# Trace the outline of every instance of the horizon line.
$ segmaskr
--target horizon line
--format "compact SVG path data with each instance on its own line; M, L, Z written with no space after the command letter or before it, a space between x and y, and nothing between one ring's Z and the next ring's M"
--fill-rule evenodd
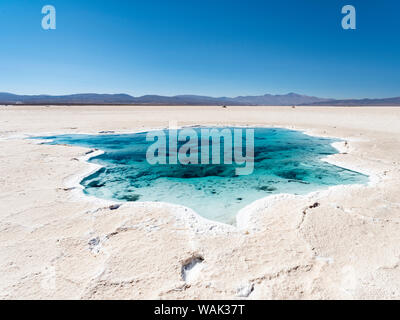
M56 97L76 95L83 95L87 94L98 95L127 95L136 98L147 96L171 97L188 96L206 97L213 98L227 98L232 99L240 97L254 97L270 95L271 96L277 96L298 95L303 96L320 98L330 100L369 100L384 99L399 98L400 94L397 96L373 97L367 98L369 97L355 97L337 98L327 97L311 94L299 93L292 91L285 93L279 93L275 94L271 93L257 94L245 94L230 96L225 95L221 95L215 96L216 95L199 94L185 93L169 95L158 94L154 93L150 93L138 95L134 95L130 93L122 92L108 93L100 92L86 92L64 93L60 94L44 93L30 94L32 93L17 93L5 91L0 91L0 94L9 94L19 96L45 96Z

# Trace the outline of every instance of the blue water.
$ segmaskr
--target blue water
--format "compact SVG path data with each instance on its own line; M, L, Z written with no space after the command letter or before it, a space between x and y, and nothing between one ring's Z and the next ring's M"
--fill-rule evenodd
M368 177L362 174L323 162L321 158L338 152L330 144L339 140L308 136L299 131L271 128L254 128L255 137L254 144L254 171L249 175L236 175L235 164L211 164L167 165L163 164L151 165L146 161L146 151L153 142L146 141L146 132L131 134L75 135L65 135L41 137L39 139L48 139L50 144L66 144L101 149L104 153L89 160L104 167L81 181L85 193L101 198L123 201L160 201L183 205L193 209L201 215L209 219L231 224L235 224L235 215L242 208L256 200L272 194L283 193L304 194L336 185L367 183ZM201 145L197 150L201 152ZM196 128L196 133L201 129Z

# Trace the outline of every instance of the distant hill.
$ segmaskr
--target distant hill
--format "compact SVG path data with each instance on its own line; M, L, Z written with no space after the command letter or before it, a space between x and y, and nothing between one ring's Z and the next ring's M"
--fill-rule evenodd
M19 95L8 93L0 93L0 104L16 105L20 104L35 105L218 105L227 105L236 106L240 105L261 106L282 106L301 105L322 106L326 105L333 106L350 106L361 105L359 106L377 105L400 106L400 97L380 99L359 99L339 100L323 98L292 93L281 95L274 95L268 94L257 96L219 97L214 97L194 95L181 95L171 96L147 95L136 97L126 94L98 94L92 93L65 95L60 96L42 95Z
M328 99L311 96L297 94L295 93L289 93L284 95L275 95L267 94L260 96L241 96L234 98L234 101L240 104L245 105L294 105L309 104L328 101L333 99Z
M129 95L125 94L93 94L89 93L85 94L77 94L60 96L42 95L18 95L7 93L0 93L0 103L3 104L93 104L126 104L133 103L134 98Z
M318 106L400 106L400 97L396 97L392 98L372 99L355 99L335 100L325 101L313 103L309 105Z
M0 93L0 104L75 104L84 105L93 104L97 105L108 104L123 104L144 105L256 105L291 105L308 104L332 100L291 93L284 95L272 95L268 94L260 96L241 96L233 98L225 97L213 97L194 95L180 95L168 97L169 96L149 95L135 97L125 94L94 94L92 93L57 96L43 95L18 95L7 93Z

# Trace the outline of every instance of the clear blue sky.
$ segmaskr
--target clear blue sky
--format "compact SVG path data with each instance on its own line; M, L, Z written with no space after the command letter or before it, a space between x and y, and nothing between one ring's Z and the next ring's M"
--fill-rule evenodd
M400 96L400 2L396 0L369 1L365 0L283 0L277 1L259 0L149 0L133 1L111 0L106 1L72 0L0 0L0 91L24 94L62 94L88 92L107 93L128 93L136 96L151 93L164 95L195 94L218 96L254 95L267 93L278 94L292 92L334 98L347 98ZM355 5L357 12L357 30L342 30L341 25L341 7L347 4ZM57 13L57 30L46 31L41 28L41 7L48 4L55 6Z

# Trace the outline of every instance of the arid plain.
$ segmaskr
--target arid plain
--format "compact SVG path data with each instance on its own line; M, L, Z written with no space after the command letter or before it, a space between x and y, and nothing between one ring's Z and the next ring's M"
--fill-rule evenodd
M0 106L0 299L278 299L400 299L400 201L399 197L400 163L400 107L235 107L167 106ZM124 204L116 209L108 202L84 196L79 188L79 179L95 168L86 162L88 149L63 145L45 145L25 138L32 136L69 133L130 132L168 126L169 121L177 121L178 125L227 125L281 127L301 130L314 135L343 138L343 142L336 144L340 152L326 160L340 166L368 174L371 178L368 185L338 186L304 196L280 195L265 197L239 212L236 226L224 225L205 220L190 210L174 205L151 203ZM182 268L191 261L198 262L189 274L182 275Z

